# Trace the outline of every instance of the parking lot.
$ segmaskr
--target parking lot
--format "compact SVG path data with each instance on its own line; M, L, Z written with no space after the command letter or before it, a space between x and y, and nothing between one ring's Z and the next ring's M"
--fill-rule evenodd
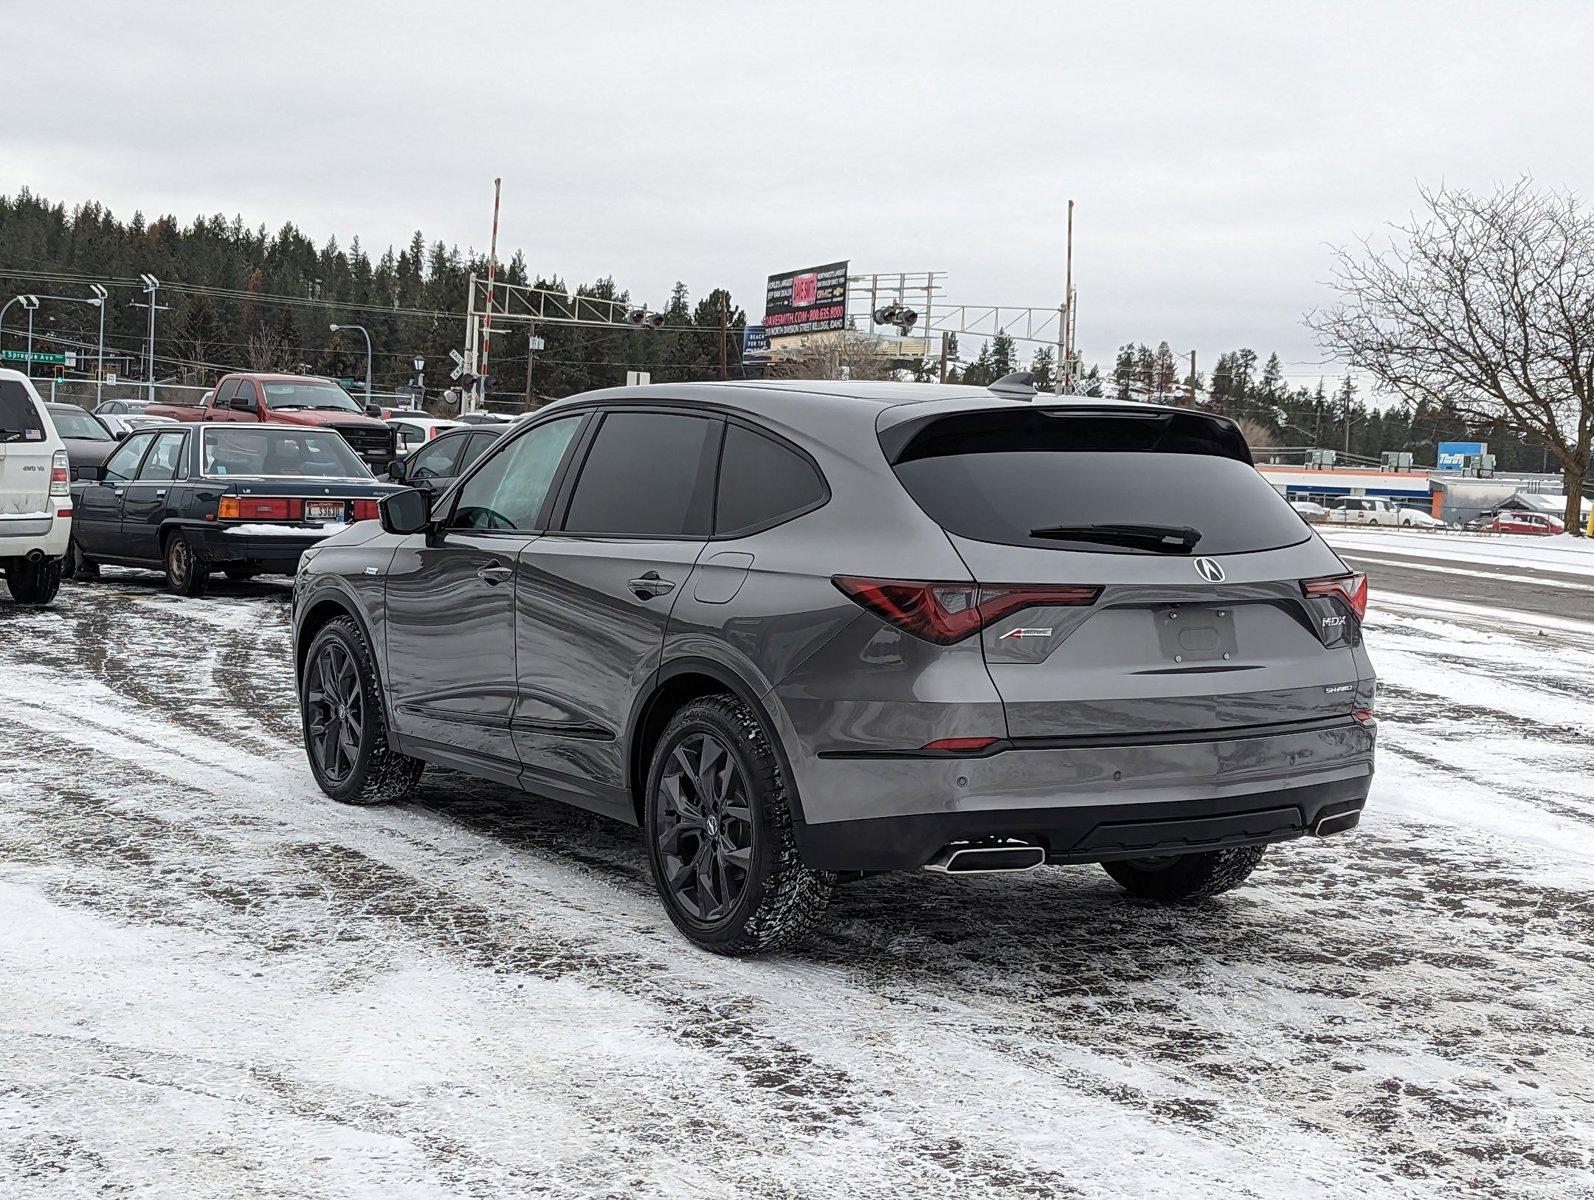
M1380 772L1362 829L1345 838L1275 847L1249 887L1188 911L1131 901L1096 867L1051 868L1007 879L883 876L844 889L827 926L797 952L737 962L700 954L676 935L654 898L632 830L443 772L430 772L419 801L392 809L345 809L323 799L304 766L287 657L287 587L221 584L205 602L167 596L155 574L107 569L101 584L67 586L53 611L0 608L0 942L4 1090L0 1092L0 1157L10 1195L226 1194L246 1181L253 1195L898 1195L1476 1196L1594 1196L1590 997L1594 990L1594 592L1563 590L1559 615L1514 608L1508 579L1489 597L1452 598L1473 576L1375 565L1370 641L1383 682Z

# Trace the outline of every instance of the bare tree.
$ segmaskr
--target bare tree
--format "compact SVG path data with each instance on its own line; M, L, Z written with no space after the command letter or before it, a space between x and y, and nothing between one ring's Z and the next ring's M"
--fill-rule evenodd
M896 378L896 373L880 339L848 331L841 331L834 334L809 338L803 345L777 364L774 373L786 378L805 379L889 380Z
M1339 304L1306 319L1322 344L1408 400L1450 403L1470 419L1500 422L1517 434L1541 440L1556 458L1565 477L1567 530L1580 532L1580 493L1589 472L1594 430L1594 222L1570 193L1540 192L1526 179L1486 195L1445 188L1422 192L1425 211L1395 227L1387 245L1375 248L1370 240L1336 250L1333 283L1342 296Z
M287 340L278 331L262 325L249 334L247 348L250 369L256 371L290 371L294 369Z

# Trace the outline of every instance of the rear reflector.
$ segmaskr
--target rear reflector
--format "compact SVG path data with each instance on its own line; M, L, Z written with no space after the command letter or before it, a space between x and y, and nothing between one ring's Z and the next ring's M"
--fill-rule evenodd
M923 746L922 751L943 752L951 754L978 754L996 743L999 739L995 737L956 737L935 740Z
M70 518L73 514L73 509L69 508L61 508L56 511L56 518Z
M1097 586L981 585L890 580L835 576L832 582L853 601L900 628L933 644L949 645L965 639L998 620L1026 608L1058 606L1085 606L1094 603L1102 590Z
M1344 602L1359 620L1364 618L1368 600L1368 577L1361 572L1334 577L1301 581L1302 593L1309 597L1321 597L1336 598Z

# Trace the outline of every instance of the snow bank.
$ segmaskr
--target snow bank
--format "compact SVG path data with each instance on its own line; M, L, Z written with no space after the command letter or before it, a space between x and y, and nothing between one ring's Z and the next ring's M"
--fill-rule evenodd
M1496 535L1448 532L1417 533L1404 531L1374 532L1363 529L1345 529L1319 525L1318 532L1333 547L1402 556L1433 558L1453 561L1497 565L1531 565L1565 574L1594 575L1594 539L1560 535L1545 537L1521 535Z

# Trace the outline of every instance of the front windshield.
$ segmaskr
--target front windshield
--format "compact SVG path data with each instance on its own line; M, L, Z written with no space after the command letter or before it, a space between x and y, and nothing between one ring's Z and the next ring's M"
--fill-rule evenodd
M305 409L316 409L360 413L362 409L341 387L329 382L316 380L279 381L266 380L261 382L265 395L266 408L274 410Z
M298 477L349 479L371 479L370 471L339 434L326 429L224 428L208 427L203 430L202 471L207 476Z
M59 407L51 409L51 417L59 435L64 438L107 441L115 440L103 424L96 418L84 410L73 407Z

